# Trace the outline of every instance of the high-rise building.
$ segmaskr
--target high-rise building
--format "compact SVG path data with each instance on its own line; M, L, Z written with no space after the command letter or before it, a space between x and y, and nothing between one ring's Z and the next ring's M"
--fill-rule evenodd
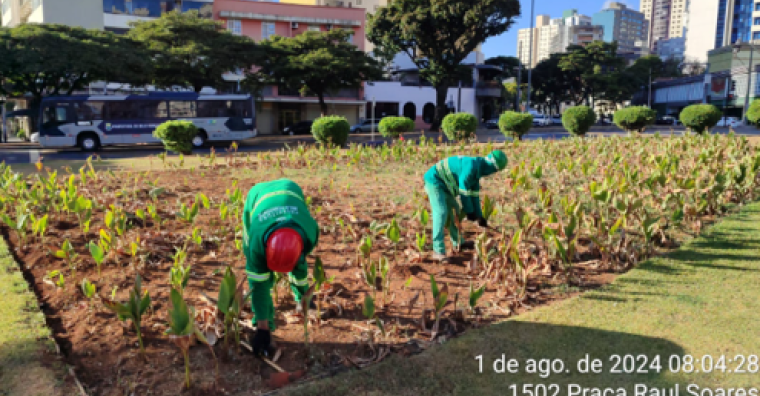
M717 14L717 23L715 39L715 48L733 44L739 41L747 42L751 40L760 40L760 0L718 0Z
M686 13L687 19L685 23L684 32L685 43L684 54L685 59L704 63L707 61L707 53L717 47L722 46L722 37L723 27L720 31L721 39L721 43L717 44L718 38L718 11L721 1L711 0L689 0Z
M641 11L649 22L648 41L648 46L652 52L657 52L657 45L660 40L682 37L684 25L687 0L641 0L640 5Z
M618 44L618 52L625 53L636 52L636 41L646 41L648 32L649 23L643 13L627 8L624 4L616 2L612 2L605 8L593 15L593 24L598 25L603 27L603 41L610 42L616 41Z
M518 57L523 65L533 68L540 62L554 53L564 52L569 45L585 45L596 40L602 40L603 27L592 25L592 17L578 14L576 10L568 10L563 12L563 17L550 19L548 15L538 15L536 22L536 27L532 29L532 43L531 41L531 28L522 29L518 30ZM532 58L530 52L532 47Z

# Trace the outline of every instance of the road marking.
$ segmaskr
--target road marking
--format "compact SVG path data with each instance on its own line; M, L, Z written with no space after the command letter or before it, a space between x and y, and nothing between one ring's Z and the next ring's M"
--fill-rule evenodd
M29 153L29 163L37 163L40 157L40 153L39 150L30 150Z

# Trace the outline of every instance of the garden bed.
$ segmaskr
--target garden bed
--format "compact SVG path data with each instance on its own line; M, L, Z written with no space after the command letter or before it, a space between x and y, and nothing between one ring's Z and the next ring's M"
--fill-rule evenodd
M485 155L493 146L447 146L399 144L391 148L330 150L300 148L277 154L209 156L194 168L179 167L179 159L153 159L153 171L97 172L97 162L70 176L42 170L25 181L6 171L2 177L4 213L17 222L24 207L38 219L47 213L47 227L40 234L30 219L21 233L3 225L2 231L37 292L57 342L91 395L143 394L172 395L180 393L184 382L183 356L166 334L171 270L177 249L186 251L191 274L183 296L197 310L212 306L204 296L217 298L225 266L230 265L241 280L246 264L239 250L239 215L248 189L256 183L286 176L301 184L323 232L309 263L320 257L329 281L316 298L328 317L321 322L309 321L309 348L304 346L304 327L287 286L278 288L276 341L283 352L277 363L288 371L306 370L309 377L379 361L389 353L414 354L467 330L603 285L651 254L671 248L738 204L754 199L757 192L760 155L740 137L605 139L500 144L510 159L508 169L482 183L495 211L490 222L499 232L465 222L468 239L480 241L475 252L463 252L448 266L427 261L430 224L424 225L428 207L421 176L436 161L451 154ZM272 389L267 380L274 370L242 349L224 354L221 339L214 348L219 360L219 378L211 352L201 345L191 348L193 387L186 394L253 394ZM80 289L84 278L96 285L98 295L126 302L138 272L153 302L141 325L147 360L143 362L131 322L121 322L96 297L88 299ZM429 276L433 275L439 286L447 285L448 297L437 332L433 332L434 306ZM111 249L99 271L87 245L104 241L101 230L112 238ZM362 314L365 296L375 296L378 317L384 322L385 336ZM377 278L374 291L363 270L388 260L390 283ZM92 200L91 212L69 205L66 196ZM474 309L469 309L470 286L486 288ZM372 244L368 258L363 256L360 246L369 235ZM420 254L416 235L427 234L428 243ZM399 232L398 242L388 231L395 217ZM67 240L74 252L59 254ZM197 205L198 216L190 220L193 205ZM248 307L242 320L251 323Z

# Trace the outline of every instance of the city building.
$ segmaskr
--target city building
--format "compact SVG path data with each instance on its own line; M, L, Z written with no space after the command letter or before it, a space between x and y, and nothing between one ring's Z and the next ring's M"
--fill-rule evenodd
M121 33L125 32L130 28L129 23L135 21L149 20L160 17L162 13L175 10L184 11L197 10L203 16L210 18L213 0L1 0L2 4L2 26L12 27L25 23L54 23L96 29L101 29Z
M719 5L722 1L710 0L688 0L687 19L685 26L684 33L685 41L684 58L693 61L703 63L707 61L707 53L717 47L723 46L723 28L721 28L720 39L718 37L718 25ZM716 42L720 40L720 44Z
M687 0L640 0L640 10L649 22L648 41L648 46L653 53L657 53L657 47L660 40L682 37L683 32Z
M685 37L679 37L677 38L672 38L659 41L657 48L657 53L659 57L663 60L673 59L677 59L684 60L685 45L686 39Z
M360 49L364 50L366 17L364 8L335 7L241 0L215 0L213 7L213 18L221 21L233 33L247 36L258 42L273 35L292 37L308 31L327 31L333 29L350 29L355 33L348 39ZM275 86L268 86L263 89L261 97L257 103L257 127L260 134L275 134L296 122L315 119L321 115L318 99L314 96L302 96L298 89ZM327 95L326 101L331 113L346 117L351 124L358 122L365 113L365 102L363 88L345 89ZM231 75L228 80L234 80L235 76Z
M717 10L717 25L715 37L715 48L730 45L738 41L747 42L751 40L760 40L760 1L756 0L717 0L718 5Z
M618 52L624 53L635 52L637 48L636 43L646 41L648 32L649 23L642 13L628 8L624 4L616 2L612 2L605 8L593 15L593 25L601 26L603 30L603 40L606 42L618 42Z
M518 52L517 56L521 63L531 68L554 53L564 52L569 45L585 45L596 40L603 40L603 27L593 25L591 17L579 14L574 10L563 11L563 17L551 19L548 15L538 15L534 29L527 28L518 30Z

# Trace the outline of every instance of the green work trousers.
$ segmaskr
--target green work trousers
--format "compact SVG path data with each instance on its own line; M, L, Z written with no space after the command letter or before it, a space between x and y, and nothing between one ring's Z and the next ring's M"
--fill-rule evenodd
M448 228L453 247L458 248L461 244L461 236L457 228L454 216L459 216L461 211L458 203L454 197L445 189L425 182L425 189L428 195L430 202L432 211L433 229L432 233L433 247L435 253L442 254L446 254L445 241L445 233L444 228Z
M272 272L269 278L265 281L259 282L255 282L249 279L249 286L253 289L252 298L257 300L258 304L262 308L262 312L254 311L253 323L255 326L257 321L267 320L272 333L276 328L275 317L275 310L273 300L273 290L275 274ZM290 287L294 295L296 304L300 303L301 299L308 289L308 285L304 286L299 286L295 284L295 279L306 279L308 275L308 267L305 265L297 265L289 275Z

